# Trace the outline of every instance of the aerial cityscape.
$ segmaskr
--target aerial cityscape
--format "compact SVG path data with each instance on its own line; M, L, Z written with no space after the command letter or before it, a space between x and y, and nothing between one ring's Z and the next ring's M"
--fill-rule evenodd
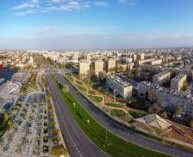
M93 1L88 0L0 0L0 17L1 21L0 32L0 157L139 157L193 157L193 19L193 5L192 0L100 0Z

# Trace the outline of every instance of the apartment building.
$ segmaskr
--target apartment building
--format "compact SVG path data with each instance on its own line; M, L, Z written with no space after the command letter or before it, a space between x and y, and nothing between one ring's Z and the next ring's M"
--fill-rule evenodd
M120 78L116 76L108 76L106 80L106 87L114 92L115 95L118 95L125 99L126 99L132 96L132 89L133 89L132 85L124 81Z
M106 67L107 65L106 71L109 72L111 72L114 68L115 70L116 64L116 59L115 58L111 58L107 60L107 63Z
M145 58L145 54L144 53L140 53L139 55L138 53L138 60L144 60Z
M165 71L162 72L153 76L153 83L155 84L162 85L162 84L167 82L171 80L170 79L171 72Z
M102 60L98 60L94 62L94 74L98 76L99 74L99 72L103 72L104 64Z
M79 62L79 78L82 79L88 78L90 74L90 62L83 60Z
M161 65L162 63L162 59L158 59L158 60L151 61L150 64L153 65Z
M180 91L182 88L184 84L184 83L187 79L187 75L183 73L181 73L179 74L171 80L171 88L175 90Z
M137 54L133 54L132 56L133 62L137 61Z

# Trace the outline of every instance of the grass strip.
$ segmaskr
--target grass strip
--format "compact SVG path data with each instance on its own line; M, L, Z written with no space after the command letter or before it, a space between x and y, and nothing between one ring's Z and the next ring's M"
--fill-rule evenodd
M87 96L89 97L95 102L102 102L103 100L103 98L98 96L90 95Z
M105 103L105 105L111 107L122 108L123 106L124 105L113 103Z
M101 149L109 154L114 157L156 157L164 157L169 156L161 153L146 149L126 141L118 136L108 131L93 119L87 112L84 108L82 108L78 101L68 92L64 93L58 84L56 80L55 79L55 84L61 95L64 101L72 115L79 125L83 131L88 137L91 140ZM89 125L87 122L89 119ZM72 104L76 104L75 106Z

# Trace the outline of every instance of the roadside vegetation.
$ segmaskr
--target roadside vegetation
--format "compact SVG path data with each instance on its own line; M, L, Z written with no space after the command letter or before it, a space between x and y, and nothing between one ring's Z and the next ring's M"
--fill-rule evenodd
M163 157L168 156L151 150L150 150L143 148L128 142L112 133L108 131L93 119L79 103L71 94L72 93L66 92L64 93L60 84L59 85L55 79L55 84L59 91L64 101L72 115L86 135L101 149L109 154L114 157L126 157L124 156L136 157L140 156L147 157ZM77 106L72 105L74 102ZM88 122L89 119L89 124Z
M123 105L115 103L105 103L106 106L118 108L122 108L123 106Z
M103 100L103 98L99 96L89 95L87 96L90 98L95 102L102 102Z
M139 118L145 116L146 114L142 112L130 110L128 112L135 120L135 118Z
M12 122L9 117L8 113L5 111L1 114L0 115L0 140L1 138L8 129L12 126Z
M121 118L121 119L126 117L126 113L122 110L117 109L113 109L111 113L112 116L115 117L113 116L120 118Z

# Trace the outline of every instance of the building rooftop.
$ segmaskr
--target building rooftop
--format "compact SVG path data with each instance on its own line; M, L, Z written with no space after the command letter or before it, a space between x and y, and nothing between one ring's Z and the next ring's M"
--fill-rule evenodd
M153 75L159 77L164 75L170 73L169 71L163 71L155 75Z
M182 73L179 74L175 77L171 80L173 81L178 81L182 79L186 74Z
M127 82L123 81L120 77L114 76L109 76L109 78L115 81L117 81L115 82L121 86L126 87L128 87L132 85Z
M135 119L135 121L142 123L148 126L154 127L160 130L163 130L171 126L171 124L164 119L159 116L160 115L154 114L150 114L152 115L148 115L141 118Z

